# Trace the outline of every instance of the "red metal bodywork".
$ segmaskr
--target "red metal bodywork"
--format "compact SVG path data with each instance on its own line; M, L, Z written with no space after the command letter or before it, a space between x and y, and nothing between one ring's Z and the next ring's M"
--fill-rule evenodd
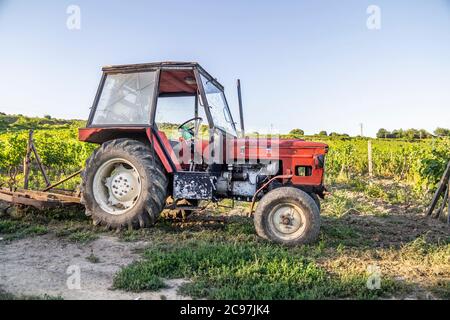
M264 138L260 139L245 139L235 138L224 144L224 163L230 163L230 161L237 163L242 163L251 160L280 160L282 164L280 175L293 175L291 180L294 185L315 186L319 186L323 185L324 170L323 166L319 164L318 157L327 154L328 148L326 144L293 139L280 139L268 140ZM155 147L155 151L163 164L167 172L170 173L183 170L173 149L169 141L164 132L159 131L152 134L151 128L139 127L134 128L124 127L109 127L107 128L87 128L79 129L79 140L82 141L100 144L113 139L124 137L140 139L145 138L149 140L153 140ZM308 167L311 171L309 175L305 176L301 176L297 174L297 167ZM203 151L210 146L208 141L201 141L201 147Z
M174 153L169 141L163 132L157 132L157 136L151 132L151 128L141 127L132 128L128 127L109 127L105 128L79 128L79 141L101 144L111 140L125 137L130 138L134 138L138 140L144 138L149 141L153 140L155 147L155 151L160 159L165 168L168 173L173 173L174 171L178 171L182 169Z
M285 175L293 175L291 180L293 184L297 185L320 186L323 182L324 168L317 163L317 156L324 155L328 152L328 145L321 143L311 142L295 139L276 139L270 140L264 138L260 139L236 139L234 145L228 148L230 154L237 161L262 159L273 160L279 160L282 164L282 171L278 174ZM312 171L310 175L306 176L298 176L296 167L310 167Z

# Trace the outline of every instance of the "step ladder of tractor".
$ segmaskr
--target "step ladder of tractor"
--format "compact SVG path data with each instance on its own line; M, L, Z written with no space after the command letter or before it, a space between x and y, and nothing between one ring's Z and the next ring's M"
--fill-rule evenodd
M434 196L431 204L427 212L427 216L431 216L435 218L439 218L445 216L445 209L447 205L447 222L450 226L450 195L449 197L450 189L450 162L449 162L443 175L438 186L438 188ZM443 198L442 203L437 212L435 210L441 198Z

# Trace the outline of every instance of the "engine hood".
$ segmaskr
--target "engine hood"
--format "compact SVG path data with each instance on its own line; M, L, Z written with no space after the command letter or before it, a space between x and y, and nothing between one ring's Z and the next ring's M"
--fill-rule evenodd
M303 140L299 139L280 139L258 138L236 138L236 144L241 146L245 145L246 147L253 146L265 146L274 148L285 149L323 149L328 150L328 145L324 143L308 141Z

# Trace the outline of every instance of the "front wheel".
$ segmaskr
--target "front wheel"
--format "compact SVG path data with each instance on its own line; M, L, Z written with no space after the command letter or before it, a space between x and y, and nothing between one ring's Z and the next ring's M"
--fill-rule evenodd
M263 197L259 203L254 216L254 221L256 230L259 236L277 243L288 245L294 245L305 244L313 242L317 239L320 229L320 214L318 206L312 198L306 193L298 189L290 187L282 187L271 191Z
M318 207L320 213L321 209L321 204L320 199L317 194L313 193L308 193L308 194L314 201Z

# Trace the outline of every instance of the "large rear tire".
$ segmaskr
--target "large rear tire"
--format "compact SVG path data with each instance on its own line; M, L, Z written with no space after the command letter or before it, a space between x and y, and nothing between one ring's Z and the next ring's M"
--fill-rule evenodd
M271 191L263 197L259 203L254 216L254 221L257 234L261 237L277 243L291 246L311 243L317 240L320 229L320 214L318 206L312 198L306 193L298 189L291 187L281 187Z
M85 169L82 173L82 202L85 206L87 215L92 217L95 225L103 225L109 228L119 229L125 227L132 228L147 227L153 225L164 208L167 195L168 178L162 165L157 155L153 160L153 154L149 146L142 142L130 139L117 139L105 143L87 160Z

